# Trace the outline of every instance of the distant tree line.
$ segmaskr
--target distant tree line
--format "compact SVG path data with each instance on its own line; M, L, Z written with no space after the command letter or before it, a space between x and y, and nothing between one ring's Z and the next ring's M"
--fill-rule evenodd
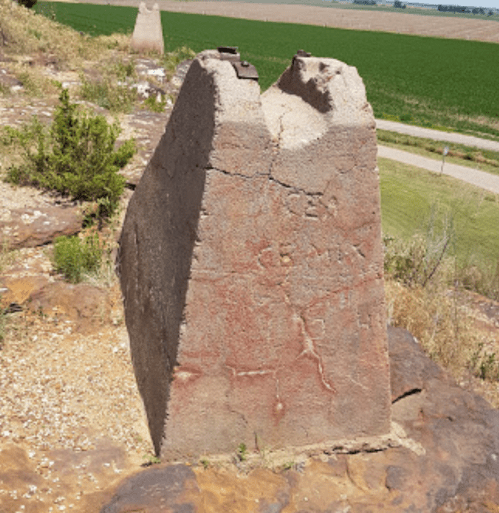
M482 8L476 8L470 9L466 7L455 5L438 5L438 11L445 12L461 13L478 15L478 14L491 16L495 13L491 10L487 12Z
M466 14L483 15L488 14L486 15L490 16L494 15L494 11L490 10L488 12L482 8L474 8L472 9L465 7L457 5L438 5L438 11L444 12L461 13ZM377 5L377 0L353 0L353 4L373 6ZM407 6L400 0L394 0L393 7L396 8L405 9Z

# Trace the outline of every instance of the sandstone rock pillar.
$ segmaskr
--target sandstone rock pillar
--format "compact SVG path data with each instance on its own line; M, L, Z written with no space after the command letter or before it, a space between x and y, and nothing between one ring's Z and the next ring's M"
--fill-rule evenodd
M238 77L240 66L218 51L204 51L193 61L162 139L131 200L120 241L119 267L134 367L148 417L151 434L157 452L168 459L194 457L207 453L232 452L242 442L250 449L305 445L389 432L390 421L390 391L384 304L382 248L380 238L380 207L374 118L357 70L335 60L298 55L276 84L261 96L258 81Z
M145 2L140 2L139 9L131 41L131 48L136 51L140 52L155 51L161 54L164 54L164 44L161 21L161 14L157 3L154 4L152 10L148 10Z

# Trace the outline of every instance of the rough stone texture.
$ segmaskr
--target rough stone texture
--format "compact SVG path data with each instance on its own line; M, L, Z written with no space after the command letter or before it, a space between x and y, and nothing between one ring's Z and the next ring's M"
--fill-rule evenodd
M76 234L81 230L82 222L81 208L74 206L70 207L42 206L38 208L22 208L10 210L7 214L0 217L0 227L2 231L0 238L0 245L5 245L11 248L30 247L40 246L51 242L57 237L64 235L68 236ZM4 209L0 209L2 214L4 214Z
M154 507L161 500L173 511L187 511L195 513L217 513L221 511L263 513L324 513L339 512L362 513L372 512L409 513L460 513L464 512L487 513L499 511L499 413L480 397L459 387L433 362L426 356L411 335L402 329L389 328L388 334L393 391L398 390L394 395L393 419L413 441L415 449L397 447L378 452L362 452L355 454L317 455L287 471L277 473L259 468L245 475L223 470L194 468L195 479L186 481L181 491L175 486L169 494L168 487L174 470L160 469L165 481L158 485L159 469L145 470L125 482L102 513L122 513L136 511L155 511ZM414 390L408 395L404 390Z
M336 60L298 57L277 83L261 97L257 81L238 79L232 65L213 50L201 53L191 65L163 137L130 202L120 242L120 274L134 366L156 451L167 458L195 457L205 452L232 452L242 441L250 448L296 446L388 432L390 425L389 371L386 341L379 197L374 119L357 71Z
M194 511L187 503L182 506L178 504L179 496L192 486L198 490L195 480L195 475L191 468L184 465L173 465L165 468L153 468L149 472L138 474L121 486L110 503L101 510L102 513L120 513L126 511L139 511L147 504L147 513L162 513L166 511L173 511L177 513L190 513Z
M42 288L33 292L30 296L29 309L35 312L42 312L53 316L58 314L61 317L74 321L75 325L75 331L86 334L98 330L102 323L102 319L108 314L109 306L106 302L108 299L108 291L103 290L88 283L71 284L63 282L54 282L46 285Z
M157 2L154 4L152 10L148 10L144 1L139 4L139 9L131 41L131 48L136 51L141 52L154 51L164 54L164 44L161 21L161 16Z

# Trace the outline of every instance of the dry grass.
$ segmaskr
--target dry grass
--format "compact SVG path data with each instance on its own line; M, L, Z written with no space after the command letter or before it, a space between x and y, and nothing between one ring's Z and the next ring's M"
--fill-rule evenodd
M499 352L499 335L476 306L476 297L481 297L480 302L495 305L494 301L476 294L476 284L464 279L473 269L450 254L449 249L455 235L451 226L438 227L435 218L428 225L426 234L418 233L407 241L385 236L385 286L388 322L394 326L405 328L417 338L430 357L446 368L459 380L472 375L490 382L497 382L499 378L499 360L496 356ZM494 282L489 275L488 282Z
M58 94L60 90L60 83L53 79L58 72L78 71L87 67L91 69L100 68L109 69L109 62L120 63L123 57L129 58L129 36L125 34L115 34L108 36L90 37L25 8L10 0L0 0L0 55L7 57L9 61L4 66L22 82L25 91L28 95L47 98ZM0 91L0 94L9 94L8 90Z
M471 304L471 296L465 293L458 293L454 290L437 287L407 287L392 279L385 279L385 290L389 323L394 326L405 328L418 340L430 357L449 371L458 382L472 388L486 398L494 407L499 408L499 390L497 384L499 380L499 339L496 330L484 328Z
M13 57L29 54L36 60L37 58L50 59L51 63L60 69L66 69L76 66L81 63L82 59L90 59L98 56L105 43L96 40L92 41L70 28L54 22L25 8L10 0L0 0L0 42L3 53Z
M419 341L431 357L451 371L456 377L460 377L470 366L472 358L484 341L473 328L473 322L464 304L460 304L458 300L450 293L433 287L425 288L420 286L414 287L407 287L393 280L388 279L385 284L385 288L389 321L391 325L404 328L411 332Z

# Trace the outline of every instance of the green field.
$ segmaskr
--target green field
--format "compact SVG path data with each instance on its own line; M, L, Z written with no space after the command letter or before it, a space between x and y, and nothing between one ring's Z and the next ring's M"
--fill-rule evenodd
M260 73L262 90L273 83L287 66L297 49L303 48L317 56L334 57L356 67L365 82L368 99L373 106L376 116L427 126L452 128L459 131L484 133L499 138L499 44L433 38L366 31L358 31L294 24L276 23L179 13L161 12L166 49L170 50L186 45L197 51L222 45L238 46L244 58L254 63ZM85 4L39 2L37 9L78 30L94 35L132 30L137 12L135 8Z
M450 177L429 172L385 159L379 159L383 233L407 239L418 233L424 232L429 220L432 209L437 211L437 229L441 229L446 219L452 223L456 238L453 250L461 263L476 262L486 266L493 266L498 262L499 252L499 196L469 185Z

